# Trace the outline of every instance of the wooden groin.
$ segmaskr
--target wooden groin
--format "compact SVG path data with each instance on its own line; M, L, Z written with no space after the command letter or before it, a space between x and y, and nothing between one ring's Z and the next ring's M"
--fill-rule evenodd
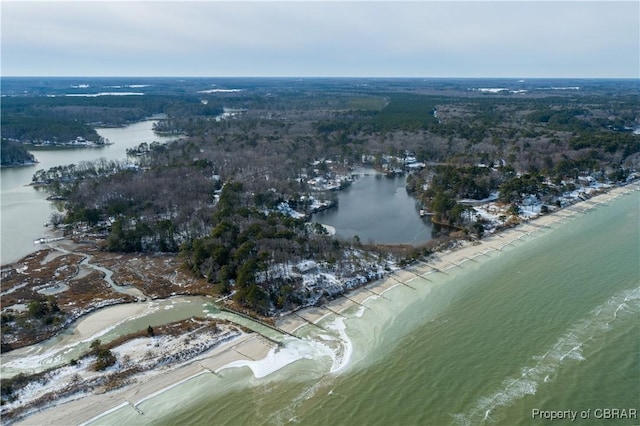
M294 312L293 315L294 315L306 322L306 323L314 326L324 331L327 331L324 328L313 322L308 320L300 315Z
M344 294L341 296L344 297L354 303L358 305L366 308L366 306L360 303L355 300L352 299Z
M255 359L239 351L234 347L231 349L240 355L246 358L247 358L252 361L255 361Z
M408 284L402 281L394 276L390 274L388 276L392 279L400 284L408 287L414 290L416 290L415 288ZM427 279L414 272L407 269L405 271L410 273L422 279Z
M144 412L140 409L134 404L131 401L127 400L126 401L133 409L137 411L139 415L144 415Z
M199 363L200 366L205 370L211 373L220 378L224 377L218 373L217 373L213 370L203 365L201 364L203 363Z
M338 312L337 312L325 305L325 306L322 307L324 308L335 314L339 316L343 317L345 316Z
M445 272L434 266L430 265L427 263L423 261L418 260L418 262L419 262L428 267L432 270L439 273L445 273ZM423 277L424 279L424 276L420 276Z
M374 292L374 291L366 287L361 287L365 290L366 290L371 293L386 300L390 300L382 294Z

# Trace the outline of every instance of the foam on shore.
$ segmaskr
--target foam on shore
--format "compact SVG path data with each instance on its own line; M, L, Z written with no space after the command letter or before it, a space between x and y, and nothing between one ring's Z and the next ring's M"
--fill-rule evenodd
M324 356L332 357L331 353L324 345L312 340L304 340L291 338L287 338L283 347L279 348L271 348L266 356L260 359L240 359L227 364L217 370L216 373L220 372L226 369L232 368L247 367L251 370L254 377L259 379L268 376L281 369L297 361L304 359L314 360Z

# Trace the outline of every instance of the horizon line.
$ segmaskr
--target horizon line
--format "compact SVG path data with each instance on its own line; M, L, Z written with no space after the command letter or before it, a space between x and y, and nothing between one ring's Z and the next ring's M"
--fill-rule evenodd
M561 76L542 77L528 76L476 76L472 77L452 76L364 76L299 76L291 75L273 76L245 75L241 76L219 75L166 75L162 76L146 75L135 75L130 75L0 75L0 78L102 78L106 79L111 78L184 78L192 79L201 78L220 78L229 79L233 78L242 79L373 79L445 79L506 79L533 80L556 79L593 80L640 80L640 76L636 77L605 77L599 76L583 77L577 76L573 77Z

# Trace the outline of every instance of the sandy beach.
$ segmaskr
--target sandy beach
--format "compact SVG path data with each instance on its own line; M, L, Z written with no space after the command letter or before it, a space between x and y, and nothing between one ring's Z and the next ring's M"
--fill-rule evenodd
M106 393L89 395L69 402L62 403L34 414L21 421L14 423L20 425L76 425L99 419L103 415L113 410L127 405L140 414L144 413L136 406L149 398L168 390L190 379L203 374L217 374L225 366L240 360L255 360L265 358L275 345L255 333L244 333L239 337L222 344L211 351L184 364L158 374L148 374L139 382L121 389Z
M552 225L560 223L576 215L583 214L620 196L630 192L640 190L640 184L637 183L623 187L617 187L588 199L531 220L525 221L516 226L486 237L481 240L472 242L464 241L457 249L436 253L431 256L428 262L420 261L406 268L395 270L383 279L363 286L320 307L307 308L279 320L277 326L286 331L292 333L308 324L316 324L327 316L334 314L340 314L355 305L362 305L366 299L373 296L384 297L384 293L394 287L400 285L412 287L411 282L418 278L433 279L430 275L435 273L444 272L453 268L462 267L465 262L474 261L477 257L486 256L491 252L498 252L526 236L539 232L549 230Z
M74 338L77 340L87 339L103 330L117 325L121 319L143 314L148 307L144 304L129 303L131 304L124 304L113 307L109 310L99 310L86 318L79 322L74 332Z
M320 321L331 315L340 315L345 311L356 306L366 306L365 301L370 297L386 298L385 293L396 286L413 287L412 281L419 278L434 279L435 275L453 268L463 267L464 263L503 249L526 236L539 232L548 232L551 227L576 215L583 214L623 194L640 189L640 183L623 187L617 187L579 203L529 221L478 241L461 243L455 250L433 254L427 262L419 262L403 269L397 269L383 279L366 285L319 307L306 308L278 319L277 327L286 332L293 333L305 326L317 326ZM243 334L188 362L165 371L145 375L139 382L121 389L102 394L92 394L73 401L61 403L32 415L15 424L30 425L58 425L81 424L97 419L105 413L127 405L142 415L138 404L191 378L204 374L218 374L221 369L237 361L248 361L264 359L277 346L256 333ZM110 324L115 324L124 317L137 314L141 308L137 303L121 306L120 318L105 318L93 317L91 321L79 324L77 332L85 336L91 336Z

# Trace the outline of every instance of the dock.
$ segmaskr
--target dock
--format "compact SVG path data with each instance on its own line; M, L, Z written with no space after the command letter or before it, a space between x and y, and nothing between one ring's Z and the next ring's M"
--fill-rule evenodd
M34 244L44 244L62 240L65 238L63 237L59 237L47 238L43 237L35 240L34 239Z

